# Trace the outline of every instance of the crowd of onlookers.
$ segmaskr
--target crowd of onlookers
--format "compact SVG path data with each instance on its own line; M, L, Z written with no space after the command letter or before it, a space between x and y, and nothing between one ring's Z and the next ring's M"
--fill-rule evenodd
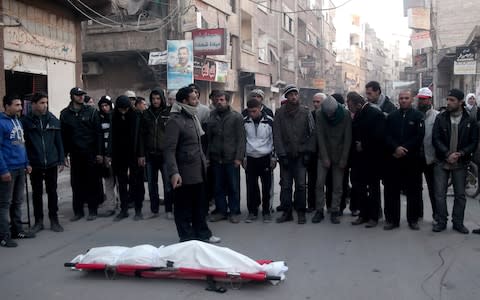
M464 225L466 171L471 160L480 156L476 151L479 140L478 122L480 115L474 94L465 95L457 88L449 91L443 113L434 109L432 93L429 88L421 88L417 93L407 90L399 92L398 107L383 93L377 81L366 84L366 98L353 91L346 95L317 93L312 98L313 110L300 103L300 91L295 85L287 85L283 91L284 99L275 113L263 104L264 93L260 88L250 91L245 110L240 113L232 109L229 92L215 90L209 95L210 106L199 103L200 89L194 84L166 94L161 88L152 89L148 101L129 90L114 100L105 94L97 103L79 87L71 88L69 105L61 111L59 119L48 111L48 95L36 92L30 99L31 107L26 115L20 116L23 101L16 95L5 96L3 102L5 111L0 116L0 246L16 247L15 239L30 238L44 229L43 188L45 182L51 231L64 231L58 219L57 176L65 166L70 168L73 213L72 222L85 218L90 221L100 217L113 217L114 222L129 217L129 209L134 209L134 221L143 219L143 205L147 180L150 205L148 218L159 217L161 204L165 207L166 218L175 220L180 241L195 239L215 243L221 241L209 229L206 220L213 222L228 220L233 223L241 222L240 199L240 169L245 169L248 216L243 220L248 223L261 219L267 223L272 221L274 179L273 170L280 165L280 205L275 209L281 213L275 221L281 223L294 220L294 210L298 224L307 223L306 212L313 212L311 223L321 223L328 211L330 222L338 224L347 206L356 218L351 225L377 226L380 218L385 218L384 229L391 230L400 226L401 193L407 198L406 217L410 230L420 230L419 221L424 217L422 191L424 175L432 208L433 232L446 230L448 215L446 200L449 177L454 187L454 203L451 219L454 230L465 234L470 232ZM25 194L25 175L30 175L35 223L29 231L23 230L21 209ZM159 174L163 183L163 198L159 192ZM384 187L384 206L382 210L381 183ZM211 202L216 205L210 212Z

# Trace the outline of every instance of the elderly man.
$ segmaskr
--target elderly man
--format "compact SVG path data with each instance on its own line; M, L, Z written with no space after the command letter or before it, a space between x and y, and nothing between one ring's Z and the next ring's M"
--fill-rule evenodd
M468 234L469 230L464 226L464 213L466 204L465 189L466 171L472 155L477 147L478 139L478 127L476 122L470 118L464 107L464 94L461 90L453 89L449 91L447 98L447 110L439 114L435 121L433 129L433 143L438 161L434 167L435 193L437 216L437 223L433 225L433 232L440 232L446 229L448 213L446 199L449 178L451 177L454 190L454 202L452 216L453 229L463 234Z
M164 144L164 153L166 164L166 171L174 191L174 216L178 234L181 242L191 240L200 240L212 243L218 243L222 239L213 236L206 222L203 196L207 164L200 140L204 133L197 115L197 109L198 100L194 91L191 87L183 87L176 93L176 101L172 106L170 118L166 125Z
M298 215L298 224L306 224L306 166L310 164L312 152L315 152L315 122L309 109L300 105L299 89L294 85L289 85L285 87L284 94L287 100L285 104L276 111L273 125L274 137L274 146L280 165L281 187L280 200L284 210L281 216L276 219L277 223L281 223L293 220L292 212L294 207ZM292 204L292 186L295 181L295 200Z
M316 194L316 213L312 219L312 223L318 223L322 221L324 217L325 195L325 182L328 173L330 169L332 173L332 199L330 215L331 222L339 225L340 205L343 189L343 178L350 150L351 138L351 120L350 113L332 97L328 96L321 104L321 110L317 111L316 116L316 131L318 155L318 163Z

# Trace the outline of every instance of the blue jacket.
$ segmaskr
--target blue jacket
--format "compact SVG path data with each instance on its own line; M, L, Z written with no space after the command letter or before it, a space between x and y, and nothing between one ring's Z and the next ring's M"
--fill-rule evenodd
M28 164L28 160L25 145L24 135L22 125L20 121L17 117L10 117L4 113L0 113L0 175L3 175L7 173L11 170L26 168Z

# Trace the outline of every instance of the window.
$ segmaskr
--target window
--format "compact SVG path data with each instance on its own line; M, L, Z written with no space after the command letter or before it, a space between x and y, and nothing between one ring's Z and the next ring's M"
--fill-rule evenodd
M282 27L289 32L293 34L294 32L294 25L293 14L291 14L292 10L285 6L284 5L284 10L282 22Z
M241 30L241 40L242 38L241 45L242 49L252 52L254 48L253 46L252 35L252 17L244 11L242 11Z

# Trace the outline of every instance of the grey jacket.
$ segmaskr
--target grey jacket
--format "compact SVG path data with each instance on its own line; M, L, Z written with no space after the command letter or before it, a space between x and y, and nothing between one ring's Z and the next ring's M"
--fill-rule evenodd
M343 116L342 120L338 124L333 125L328 122L321 110L317 111L316 120L316 131L318 151L318 160L323 162L329 160L332 165L341 165L346 166L348 160L352 138L352 123L350 114L345 108L339 108L342 110Z
M315 137L315 122L311 113L307 107L301 106L296 114L290 115L287 113L284 105L276 111L273 124L274 142L274 146L277 157L287 157L295 158L306 153L312 153L316 152Z
M168 178L175 174L181 174L183 184L197 184L203 182L206 174L206 161L205 156L202 150L201 139L200 135L195 126L195 122L192 116L183 111L179 113L170 113L170 119L167 121L164 138L164 147L163 152L165 159Z
M207 134L208 140L207 157L209 160L221 163L231 163L235 160L239 160L243 161L245 155L246 141L244 125L244 121L241 114L229 108L226 112L220 115L216 109L212 111L207 122Z

